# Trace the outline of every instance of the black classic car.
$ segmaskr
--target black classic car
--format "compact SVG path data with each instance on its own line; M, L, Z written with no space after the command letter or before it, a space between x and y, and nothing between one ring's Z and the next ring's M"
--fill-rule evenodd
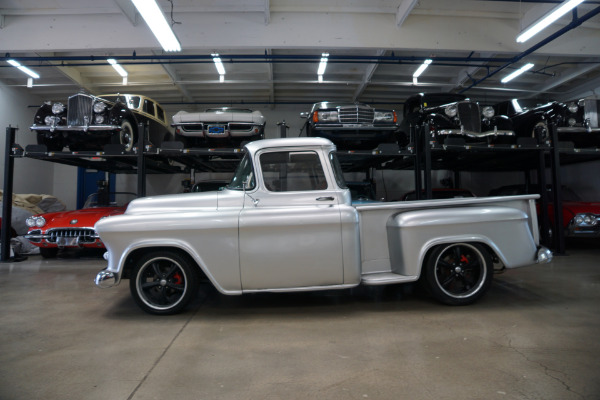
M137 142L138 138L138 123L149 123L149 144L160 146L163 141L171 140L172 136L162 107L151 99L141 95L125 94L116 94L96 96L84 93L80 93L69 97L66 105L60 102L47 102L39 108L34 117L34 124L30 129L37 132L37 143L46 145L49 151L60 151L67 146L71 151L94 150L102 150L103 146L110 143L124 145L126 151L131 151Z
M520 137L533 137L540 143L551 142L549 124L556 124L559 142L573 142L575 148L600 147L600 129L598 123L598 113L600 101L593 99L584 99L563 103L554 101L542 103L533 99L513 99L499 103L494 106L498 113L502 113L509 116L513 122L516 134Z
M304 126L308 137L323 137L332 141L340 148L367 148L371 149L382 143L396 141L398 128L397 115L394 110L377 109L365 104L346 104L327 102L314 103L310 112L306 113L301 113L301 117L308 118Z
M404 144L415 139L409 137L411 126L417 132L424 126L428 126L433 139L438 144L447 144L447 138L463 139L466 144L509 144L513 142L515 135L511 121L507 116L497 115L491 106L483 107L461 94L449 93L419 93L408 98L404 104L403 117L400 128L404 138Z

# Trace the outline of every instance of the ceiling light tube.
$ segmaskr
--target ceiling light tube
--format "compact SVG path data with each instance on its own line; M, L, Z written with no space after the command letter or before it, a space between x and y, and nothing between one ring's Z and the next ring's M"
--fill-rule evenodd
M318 75L318 82L321 83L323 82L323 75Z
M320 76L324 75L325 70L327 65L329 54L330 53L322 53L322 57L320 60L320 61L317 74Z
M128 75L127 71L119 64L117 62L115 59L107 59L107 62L112 65L113 68L123 77L127 77Z
M134 5L165 51L181 51L181 47L180 44L171 28L167 22L164 15L158 6L155 0L132 0Z
M214 58L213 59L214 63L217 70L220 75L225 75L226 72L224 66L220 57L218 53L214 53L210 55Z
M418 78L426 69L432 62L432 59L426 59L422 65L420 65L418 69L414 72L413 77L414 78Z
M535 65L531 63L528 63L512 73L504 77L501 81L502 83L506 83L510 81L530 69Z
M516 42L523 43L538 33L583 2L585 0L567 0L562 3L553 9L543 17L531 25L517 36Z
M35 72L27 67L23 66L18 62L12 59L6 61L13 66L17 68L28 75L33 78L38 79L40 78L40 75Z

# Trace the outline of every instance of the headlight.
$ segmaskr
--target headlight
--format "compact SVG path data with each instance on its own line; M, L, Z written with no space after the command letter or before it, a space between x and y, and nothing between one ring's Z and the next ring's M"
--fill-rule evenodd
M107 107L105 103L103 102L97 101L99 102L95 102L93 106L93 111L96 113L102 113L106 108Z
M336 111L319 111L317 115L318 115L318 121L321 122L337 122L338 120L338 112Z
M574 118L569 118L568 121L569 126L575 126L576 124L576 119Z
M598 222L598 218L596 215L592 214L577 214L574 219L574 224L580 226L595 226Z
M35 226L35 219L32 217L28 217L26 220L26 225L31 228Z
M65 108L64 104L57 102L59 103L54 103L52 106L52 110L53 114L60 114L64 112Z
M102 124L104 121L104 116L100 114L98 114L94 116L94 120L95 124Z
M578 107L576 103L572 102L568 104L568 108L569 112L574 113L576 113L578 111Z
M482 115L486 118L492 118L495 114L493 107L489 106L484 106L482 110Z
M35 219L35 224L36 226L41 228L42 227L46 224L46 220L44 218L40 216Z
M446 107L444 111L447 116L452 117L456 116L457 112L457 106L455 105L450 105Z
M44 119L45 124L48 125L58 124L60 122L60 118L58 117L47 115Z
M376 111L375 113L374 111L374 119L375 121L386 122L394 122L394 115L395 113L391 111L385 112Z

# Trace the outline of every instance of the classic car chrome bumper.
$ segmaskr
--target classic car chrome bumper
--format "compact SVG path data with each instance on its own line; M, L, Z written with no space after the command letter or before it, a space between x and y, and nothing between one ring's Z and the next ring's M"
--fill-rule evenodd
M600 133L600 127L598 128L575 127L574 127L557 127L557 132L560 133Z
M116 130L122 128L117 125L91 125L85 126L55 125L34 125L30 127L31 130L40 131L48 131L53 132L57 130L60 131L81 131L85 132L90 131L101 131Z
M483 132L479 132L457 129L442 129L436 132L439 135L461 135L476 138L481 138L491 136L515 136L515 132L511 130L492 130Z
M344 130L361 130L384 131L393 131L399 128L396 126L386 126L367 124L315 124L313 129L326 131L327 130L343 131Z
M104 288L109 288L115 286L116 286L117 282L116 274L105 269L105 270L100 271L97 275L95 279L95 283L97 287Z
M538 263L542 264L551 262L553 258L553 254L552 251L547 248L541 245L537 252L536 257L536 263Z

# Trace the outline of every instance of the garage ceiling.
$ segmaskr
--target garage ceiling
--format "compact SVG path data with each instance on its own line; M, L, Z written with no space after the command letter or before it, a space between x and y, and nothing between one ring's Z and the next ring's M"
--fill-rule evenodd
M145 94L163 104L169 111L204 108L206 104L294 104L304 110L306 104L323 100L364 102L372 104L399 104L416 92L462 92L485 104L516 97L565 100L600 94L600 1L587 1L577 7L576 15L569 14L524 44L514 41L520 31L556 5L560 1L334 0L187 0L158 1L184 48L180 53L165 53L129 0L1 0L0 5L0 48L2 52L0 79L5 85L26 86L28 77L5 61L14 58L42 75L29 90L44 99L61 100L83 88L95 94L120 92ZM499 79L526 63L536 64L533 69L507 84L502 84ZM128 72L128 84L124 86L121 78L107 62L106 58L116 58ZM317 80L318 63L323 51L331 55L322 83ZM210 53L219 53L225 65L225 81L221 83ZM414 85L412 75L426 57L434 61Z

